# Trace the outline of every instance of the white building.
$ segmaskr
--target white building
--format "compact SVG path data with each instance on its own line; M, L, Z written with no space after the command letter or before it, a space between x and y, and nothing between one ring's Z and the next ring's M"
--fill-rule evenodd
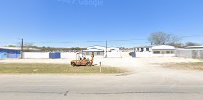
M162 57L167 56L165 57L169 56L167 57L175 56L175 54L176 48L172 46L166 45L159 45L157 46L151 46L139 47L135 48L135 55L132 56L135 57L155 57L159 56Z
M105 56L110 57L121 57L120 51L119 48L109 47L108 47L106 51L106 47L100 46L90 46L92 47L88 47L87 50L84 50L82 51L84 55L85 54L87 56L92 56L90 55L94 52L95 57L107 57Z
M136 47L134 48L135 52L151 52L152 50L152 46L139 46L141 47Z
M154 46L152 47L152 51L154 56L175 56L175 54L176 48L174 46L164 45L160 45L158 46Z

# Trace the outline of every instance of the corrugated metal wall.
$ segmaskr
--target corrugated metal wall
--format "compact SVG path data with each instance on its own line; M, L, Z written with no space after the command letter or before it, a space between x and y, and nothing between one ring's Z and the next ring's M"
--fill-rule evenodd
M4 52L0 52L0 59L3 59L7 58L7 54Z
M23 55L24 58L27 59L49 59L50 57L49 56L50 52L24 52ZM60 53L60 58L68 58L75 59L76 57L76 53L72 52L64 52Z
M194 50L196 49L177 49L176 54L177 57L192 58L201 59L203 59L203 49L197 50L199 49Z
M13 58L20 58L21 54L19 50L10 50L4 49L0 49L0 59Z
M61 53L59 52L53 52L49 53L49 58L54 59L60 59L61 57Z

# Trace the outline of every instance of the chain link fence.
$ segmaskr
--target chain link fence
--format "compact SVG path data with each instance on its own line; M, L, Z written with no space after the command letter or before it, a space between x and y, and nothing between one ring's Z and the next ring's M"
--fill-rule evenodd
M176 52L176 56L179 57L190 58L199 59L203 59L203 49L177 49Z

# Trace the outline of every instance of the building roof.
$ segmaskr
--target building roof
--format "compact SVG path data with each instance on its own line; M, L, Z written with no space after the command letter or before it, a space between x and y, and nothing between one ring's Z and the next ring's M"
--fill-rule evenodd
M0 49L4 49L11 50L21 50L21 48L15 47L0 47Z
M91 46L86 49L88 50L82 50L85 52L90 51L91 52L102 51L106 51L106 47L100 46ZM107 50L108 51L115 50L119 50L119 48L112 47L108 47Z
M136 46L138 47L133 47L136 48L152 48L152 46Z
M19 47L0 47L0 49L13 50L21 50L21 48ZM40 49L32 48L26 48L26 47L22 49L26 50L39 51L40 51Z
M188 49L195 48L203 48L203 46L189 46L185 48L187 49L190 48Z
M104 52L104 50L96 50L98 49L92 50L93 49L89 50L83 50L83 52Z
M155 50L175 50L175 47L174 46L164 45L160 45L156 46L153 46L152 49Z

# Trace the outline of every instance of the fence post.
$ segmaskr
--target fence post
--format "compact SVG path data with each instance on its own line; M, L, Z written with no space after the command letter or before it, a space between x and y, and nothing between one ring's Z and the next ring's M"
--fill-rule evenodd
M100 64L100 73L102 73L101 61Z

